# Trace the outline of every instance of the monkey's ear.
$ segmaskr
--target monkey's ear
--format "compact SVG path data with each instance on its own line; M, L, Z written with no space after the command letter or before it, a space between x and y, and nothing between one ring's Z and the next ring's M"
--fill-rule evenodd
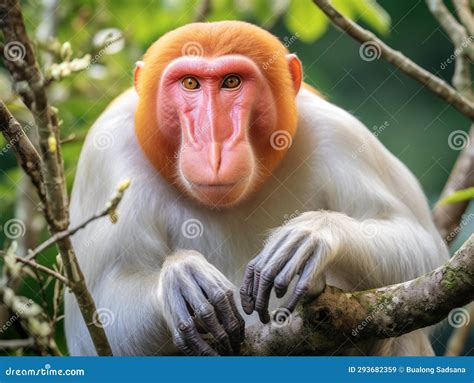
M295 89L295 94L297 94L301 86L302 80L302 65L300 61L296 55L294 54L287 54L286 57L291 75L292 76L294 91Z
M144 67L144 62L142 61L137 61L135 66L134 73L134 85L135 89L137 92L138 94L138 78L140 70Z

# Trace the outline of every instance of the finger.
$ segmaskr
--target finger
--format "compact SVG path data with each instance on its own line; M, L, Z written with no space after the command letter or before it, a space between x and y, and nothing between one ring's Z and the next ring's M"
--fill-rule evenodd
M285 307L291 312L294 310L301 297L308 291L311 285L312 277L314 272L317 268L317 264L319 260L319 255L320 251L316 251L316 253L311 256L308 261L305 265L301 273L298 281L294 291L292 295L284 307Z
M277 249L273 257L269 261L261 273L259 286L255 304L255 309L258 313L262 323L268 323L270 320L270 316L268 312L268 307L270 298L271 290L273 286L275 277L283 268L288 261L297 251L301 242L301 238L295 238L287 242Z
M219 322L215 311L212 305L207 300L202 291L200 285L203 283L195 280L197 286L185 287L182 288L185 299L192 307L196 316L202 324L206 331L212 335L216 341L219 353L223 355L232 355L232 349L229 336Z
M249 315L253 312L254 302L252 298L252 294L254 275L255 265L258 260L258 256L250 261L247 266L244 277L243 283L240 290L241 304L243 309L245 313Z
M206 275L201 275L198 283L203 292L207 295L209 301L214 308L218 322L224 329L230 343L229 352L240 353L240 344L243 340L243 334L241 331L242 326L245 327L245 323L235 307L233 295L233 285L224 278L215 280ZM235 311L231 308L233 303Z
M240 334L240 342L243 342L245 338L245 321L242 317L235 303L234 296L233 292L228 297L229 303L234 314L239 324Z
M218 356L218 353L207 344L201 337L192 323L182 326L180 330L183 334L183 338L186 346L192 349L192 355L203 356Z
M279 274L274 278L274 285L275 291L277 298L283 297L286 293L289 285L298 272L300 270L301 270L305 263L314 251L316 245L311 241L307 241L302 244L283 268Z
M255 309L255 305L258 293L261 280L261 272L265 267L276 251L285 243L291 232L281 230L272 237L270 237L270 244L265 247L258 257L258 260L255 266L253 285L252 292L252 298L254 305L253 309Z
M214 356L218 355L216 351L211 348L200 336L188 311L186 305L184 298L181 297L175 301L175 313L177 316L177 321L175 330L173 336L174 344L186 355L205 355Z
M233 304L235 308L235 303L233 301L233 296L232 292L225 294L224 298L218 297L213 301L216 309L217 315L224 328L229 335L233 351L236 355L240 354L240 347L243 340L244 333L242 330L242 324L243 320L237 312L237 316L234 311L232 306Z

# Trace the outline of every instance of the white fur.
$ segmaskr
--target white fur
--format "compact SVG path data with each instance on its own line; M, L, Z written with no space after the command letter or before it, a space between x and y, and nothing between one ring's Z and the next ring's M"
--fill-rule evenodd
M413 278L436 267L447 259L447 251L432 222L426 200L415 178L400 161L387 151L371 133L353 116L306 90L298 94L299 125L290 150L278 169L258 193L242 205L227 211L209 210L178 194L152 167L140 149L134 133L134 112L137 100L137 94L132 89L123 94L105 111L92 128L82 151L71 201L72 227L101 209L120 182L128 176L133 181L119 208L119 221L115 226L105 219L97 221L75 235L73 241L82 268L98 308L111 310L113 317L106 329L115 355L138 354L165 354L175 351L165 324L167 312L163 312L159 290L160 270L166 257L180 248L197 250L239 288L247 263L262 250L269 230L280 226L301 213L325 209L318 213L299 217L292 221L318 229L319 235L329 242L337 240L338 246L326 272L327 282L346 289L362 289L394 283ZM95 351L73 296L66 293L66 333L70 353L74 355L94 355ZM424 333L419 331L377 347L385 354L402 352L429 354L432 350L415 346L427 344ZM183 235L182 226L188 219L197 219L202 225L202 235L192 239ZM114 142L110 147L100 150L94 145L104 137ZM250 317L243 315L248 323L255 320L255 314Z

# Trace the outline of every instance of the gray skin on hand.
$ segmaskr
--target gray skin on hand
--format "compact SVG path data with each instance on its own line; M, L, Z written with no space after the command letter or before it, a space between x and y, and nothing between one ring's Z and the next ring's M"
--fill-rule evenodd
M206 261L203 256L195 252L188 252L192 254L185 257L176 256L165 264L162 271L162 284L165 288L164 299L168 327L171 331L174 343L184 355L238 355L245 335L245 323L238 311L234 301L232 284L213 266ZM214 349L201 337L200 333L210 333L215 340Z
M290 297L282 307L289 311L293 312L301 298L310 291L312 295L317 295L323 290L325 283L324 275L317 275L318 266L323 255L322 247L314 237L314 233L309 233L305 230L300 230L297 225L289 225L280 228L271 236L269 241L260 254L250 261L247 267L240 293L242 306L246 314L251 314L254 310L258 313L262 323L267 323L271 320L268 310L271 291L274 287L277 298L281 298L285 295L292 280L299 275L295 288Z

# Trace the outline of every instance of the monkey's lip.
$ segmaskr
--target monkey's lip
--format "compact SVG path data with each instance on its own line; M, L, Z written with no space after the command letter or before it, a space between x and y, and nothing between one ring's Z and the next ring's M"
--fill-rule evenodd
M237 185L237 182L233 183L191 183L193 187L200 188L231 188Z

